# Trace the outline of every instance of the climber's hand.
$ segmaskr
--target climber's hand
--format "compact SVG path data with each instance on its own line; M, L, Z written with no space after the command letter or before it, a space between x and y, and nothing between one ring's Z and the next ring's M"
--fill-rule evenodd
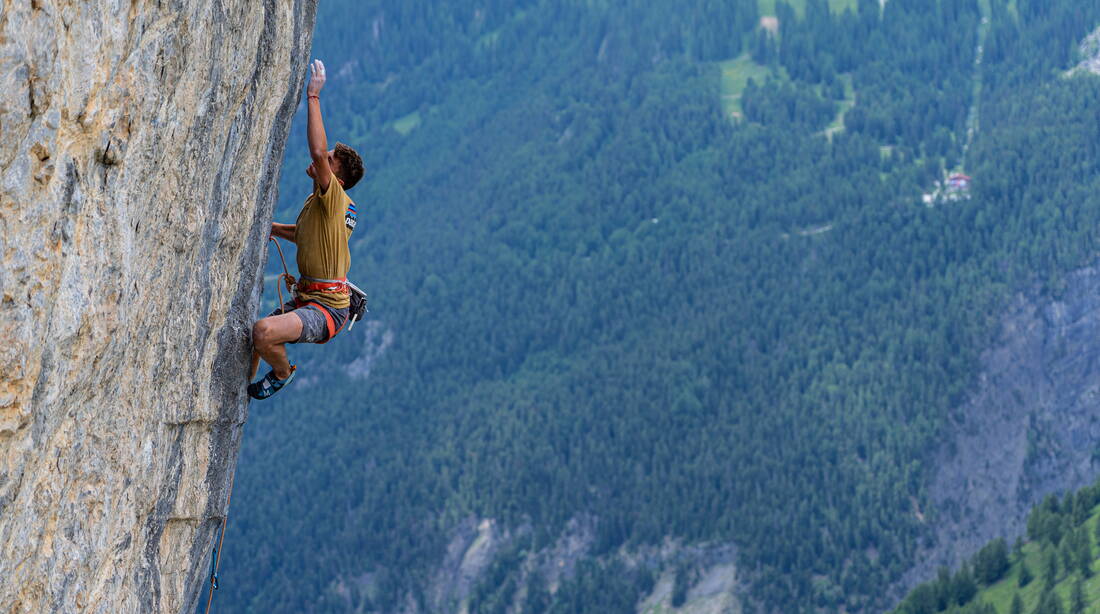
M326 74L324 65L322 61L318 59L310 63L310 77L307 89L307 95L311 96L319 94L326 81Z

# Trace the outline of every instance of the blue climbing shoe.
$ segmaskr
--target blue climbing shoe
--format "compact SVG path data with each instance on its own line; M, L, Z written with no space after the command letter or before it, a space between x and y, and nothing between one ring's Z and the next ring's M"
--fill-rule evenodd
M250 397L258 400L262 400L269 397L293 380L296 370L296 366L291 365L291 374L285 379L278 379L272 368L261 380L248 385L247 390Z

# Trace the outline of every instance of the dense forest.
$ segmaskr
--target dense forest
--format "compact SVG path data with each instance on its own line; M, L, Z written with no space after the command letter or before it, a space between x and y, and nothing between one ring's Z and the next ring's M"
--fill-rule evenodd
M1100 611L1100 578L1097 574L1097 545L1100 541L1100 482L1063 497L1049 495L1027 515L1027 540L1020 538L1010 550L1003 537L993 540L955 571L941 568L936 578L915 588L896 610L896 614L1062 614L1093 614Z
M469 518L493 518L519 536L482 578L469 600L470 612L632 612L661 570L614 556L666 540L734 543L747 584L746 605L764 612L880 611L893 605L884 591L909 566L927 527L913 510L926 502L927 461L975 378L977 356L990 338L999 308L1014 289L1039 284L1056 296L1063 273L1095 259L1100 215L1100 78L1065 78L1078 42L1100 23L1100 5L1069 0L912 0L776 3L777 34L762 28L756 0L488 0L446 3L401 0L327 0L319 5L313 54L330 67L322 102L330 142L345 141L363 152L369 175L351 194L360 208L350 277L371 293L371 320L322 347L291 347L299 378L270 402L251 404L222 564L219 606L231 612L392 612L426 608L426 591L455 526ZM575 573L553 591L536 577L520 587L519 560L552 544L571 518L596 518L594 542ZM308 189L304 120L298 117L289 144L275 221L292 222ZM926 207L920 197L953 170L974 177L966 197ZM739 92L725 91L728 61L753 68Z

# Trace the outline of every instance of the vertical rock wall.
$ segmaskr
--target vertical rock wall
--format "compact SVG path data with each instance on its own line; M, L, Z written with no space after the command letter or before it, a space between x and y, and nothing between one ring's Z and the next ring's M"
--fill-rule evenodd
M190 612L201 593L215 531L222 518L246 413L248 335L261 288L261 267L286 135L303 80L317 0L0 0L0 465L0 611L16 613L69 612Z

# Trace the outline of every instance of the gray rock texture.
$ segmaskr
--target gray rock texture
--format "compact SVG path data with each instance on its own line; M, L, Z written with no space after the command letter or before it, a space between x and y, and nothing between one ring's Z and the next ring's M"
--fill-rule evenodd
M317 0L0 0L0 353L0 613L68 613L191 612L201 595L216 528L224 515L247 407L244 391L251 325L260 294L267 235L286 135L305 74Z
M1100 26L1081 42L1078 50L1081 60L1077 67L1069 71L1071 75L1086 73L1100 75Z
M947 430L942 448L938 451L929 493L934 507L927 516L935 538L894 593L900 600L905 590L934 577L938 565L956 566L995 537L1006 537L1010 542L1025 532L1026 513L1047 494L1064 492L1089 484L1100 474L1100 294L1100 264L1068 274L1061 295L1054 299L1034 293L1018 295L1003 316L997 342L981 355L982 369L974 392Z

